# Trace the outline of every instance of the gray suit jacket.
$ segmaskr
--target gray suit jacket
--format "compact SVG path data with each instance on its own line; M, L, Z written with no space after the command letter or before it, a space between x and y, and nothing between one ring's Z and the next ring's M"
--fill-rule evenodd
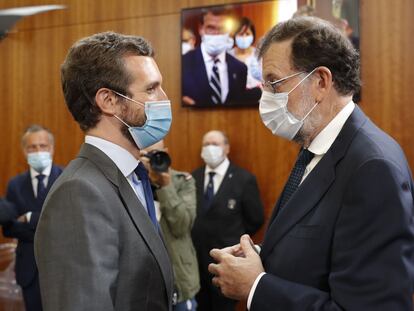
M84 144L77 159L72 161L52 187L45 202L35 236L35 251L39 272L41 292L44 311L88 311L139 310L157 311L171 310L173 283L172 269L164 243L151 222L146 211L137 198L135 193L126 179L111 159L94 146Z

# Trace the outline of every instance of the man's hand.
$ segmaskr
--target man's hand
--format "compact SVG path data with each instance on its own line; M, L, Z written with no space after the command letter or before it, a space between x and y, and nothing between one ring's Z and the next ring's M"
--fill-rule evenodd
M171 181L171 176L169 172L156 172L152 170L150 170L149 173L149 177L152 183L160 187L163 187L169 185Z
M217 263L209 265L208 270L215 275L212 280L214 285L220 287L222 293L227 297L238 300L247 299L251 288L255 280L260 273L265 272L260 258L254 247L253 243L248 235L243 235L240 240L240 244L222 249L214 249L210 251L210 255L214 258Z
M187 96L183 96L182 99L183 103L186 105L192 106L196 104L196 102L191 97Z
M24 214L18 217L17 220L17 221L23 223L27 223L28 221L27 214L28 213Z

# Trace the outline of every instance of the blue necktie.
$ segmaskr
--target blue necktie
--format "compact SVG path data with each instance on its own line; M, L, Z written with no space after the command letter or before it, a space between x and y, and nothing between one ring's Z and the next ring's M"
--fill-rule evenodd
M46 196L46 188L44 184L44 179L46 176L42 174L40 174L36 176L36 177L38 181L37 188L37 200L40 206L41 208L42 206Z
M298 188L305 172L306 167L313 158L314 154L306 149L302 149L300 152L296 162L283 191L279 205L279 209L283 208L283 207L288 201L293 194Z
M212 171L208 173L209 175L209 179L206 190L204 195L205 197L206 204L206 208L208 209L213 199L214 195L214 177L216 173Z
M154 202L151 186L148 175L148 173L141 161L134 171L140 180L142 184L145 196L145 199L147 207L147 211L150 218L152 222L157 229L158 231L158 223L156 217Z

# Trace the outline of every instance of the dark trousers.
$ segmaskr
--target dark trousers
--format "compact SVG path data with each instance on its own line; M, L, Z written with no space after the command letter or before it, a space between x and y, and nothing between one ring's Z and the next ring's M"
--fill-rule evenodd
M41 295L40 293L39 278L37 274L36 276L32 283L26 287L22 288L23 297L26 310L27 311L42 311Z
M210 278L205 280L201 280L201 286L200 290L196 296L196 300L198 305L197 307L197 311L234 311L236 306L237 301L227 298L221 294L219 288L215 287L211 282L212 274Z

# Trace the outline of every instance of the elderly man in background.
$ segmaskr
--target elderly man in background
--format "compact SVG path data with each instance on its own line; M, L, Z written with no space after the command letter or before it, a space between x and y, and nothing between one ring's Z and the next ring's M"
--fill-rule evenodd
M45 127L38 125L31 125L25 131L21 140L23 151L29 166L29 170L17 176L10 180L7 187L6 198L11 205L8 209L13 208L19 217L3 225L3 236L18 239L18 244L16 250L16 261L15 265L16 279L17 284L21 285L26 311L38 311L42 310L42 305L39 284L38 272L34 255L34 247L33 242L43 204L47 194L51 187L63 170L53 164L54 140L53 134Z
M255 176L246 170L235 165L228 158L230 146L227 136L221 131L214 130L206 133L202 140L202 149L201 156L206 164L192 172L196 181L197 195L197 215L192 234L199 262L200 270L201 289L197 297L198 311L235 310L236 301L223 296L211 282L211 275L208 271L208 265L213 261L208 252L213 248L220 248L236 244L242 234L255 234L264 222L264 212Z

